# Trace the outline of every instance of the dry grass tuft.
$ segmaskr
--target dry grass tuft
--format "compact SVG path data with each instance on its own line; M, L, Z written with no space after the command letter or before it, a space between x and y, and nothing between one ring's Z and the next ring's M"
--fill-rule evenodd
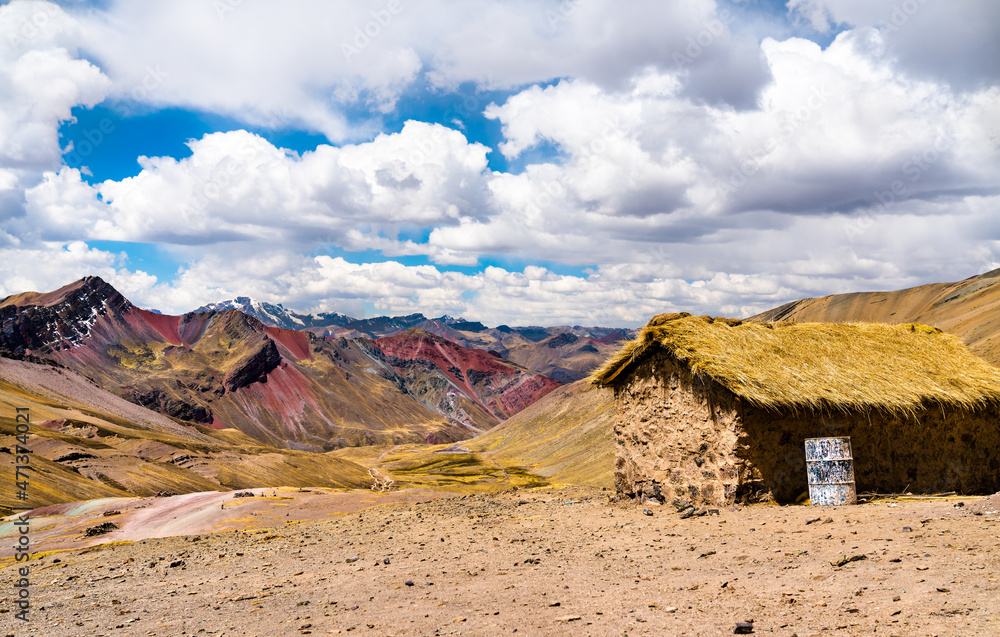
M708 376L751 404L768 408L855 410L879 409L890 412L912 414L922 407L936 404L973 410L1000 403L1000 370L972 354L957 338L932 327L916 324L891 325L878 323L763 323L676 314L655 316L636 338L590 377L593 383L606 386L620 382L624 372L647 353L662 347L697 373Z

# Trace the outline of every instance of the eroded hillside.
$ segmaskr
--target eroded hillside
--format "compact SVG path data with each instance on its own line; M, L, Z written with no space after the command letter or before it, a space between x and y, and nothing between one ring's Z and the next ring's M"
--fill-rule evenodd
M1000 365L1000 269L959 282L932 284L895 291L841 294L795 301L753 317L757 321L791 320L801 322L838 322L869 321L893 323L917 322L934 326L958 336L977 354L995 365Z

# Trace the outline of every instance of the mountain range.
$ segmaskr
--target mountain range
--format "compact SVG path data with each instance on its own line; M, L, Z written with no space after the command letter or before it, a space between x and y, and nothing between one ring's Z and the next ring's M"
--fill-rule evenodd
M269 326L235 308L171 316L140 310L99 277L88 277L50 293L23 293L0 300L0 349L14 356L30 356L51 361L91 378L98 385L130 401L176 419L216 429L234 428L261 443L284 448L317 451L362 444L410 442L446 442L464 439L489 428L557 386L558 382L479 350L469 350L417 329L382 341L359 338L330 337Z
M413 328L434 334L463 347L491 351L500 357L531 370L551 377L563 383L569 383L583 378L616 349L618 344L635 336L636 331L620 328L570 326L543 327L539 326L515 327L502 325L492 329L479 322L447 316L429 318L419 313L402 316L381 316L364 319L357 319L338 313L305 314L286 309L283 305L263 302L246 296L198 307L193 313L201 313L236 309L268 326L296 330L306 330L321 336L332 337L376 339L394 336Z

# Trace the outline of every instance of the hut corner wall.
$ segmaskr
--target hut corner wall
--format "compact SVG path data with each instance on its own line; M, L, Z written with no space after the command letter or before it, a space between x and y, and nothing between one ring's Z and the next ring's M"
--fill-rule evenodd
M616 440L615 479L618 492L629 497L667 502L682 500L693 504L722 506L734 502L739 488L740 461L735 454L740 425L737 402L731 394L710 380L702 380L666 354L659 353L636 365L625 382L616 388L615 436Z

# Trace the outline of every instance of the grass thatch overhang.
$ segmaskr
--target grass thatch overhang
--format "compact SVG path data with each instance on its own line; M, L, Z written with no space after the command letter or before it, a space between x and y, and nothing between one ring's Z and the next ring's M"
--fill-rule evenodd
M707 376L750 404L769 409L859 411L877 410L912 415L922 408L938 405L974 411L1000 403L1000 370L974 355L959 339L936 328L915 324L892 325L877 323L767 323L694 316L686 314L660 314L590 378L597 385L614 386L626 380L629 369L661 347L697 374Z

